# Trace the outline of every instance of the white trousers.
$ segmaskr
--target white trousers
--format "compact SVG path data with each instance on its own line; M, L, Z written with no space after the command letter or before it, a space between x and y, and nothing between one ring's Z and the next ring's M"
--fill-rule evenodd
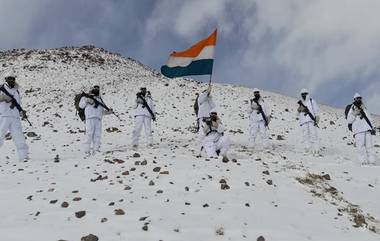
M26 143L22 128L21 121L19 118L11 117L0 117L0 148L4 143L5 135L9 132L10 132L18 154L19 159L22 160L28 157L29 151L29 149Z
M220 152L219 154L222 156L226 156L228 151L230 147L230 142L229 138L225 136L221 136L216 142L209 140L208 141L206 137L203 141L203 146L206 153L209 157L217 157L217 151L221 151Z
M372 136L368 130L367 132L363 132L361 133L355 134L355 139L357 150L358 159L364 164L375 164L375 158L372 148L373 150Z
M132 137L132 145L138 145L139 137L140 137L142 128L144 127L145 133L146 141L148 145L153 143L153 138L151 124L152 119L150 117L144 116L136 116L135 119L135 124Z
M320 147L320 145L318 129L314 124L314 122L307 122L301 126L303 134L303 142L305 146L306 150L310 150L311 147L313 151L319 151Z
M95 151L99 151L101 143L102 127L102 120L98 118L89 118L91 119L86 119L86 139L84 143L84 151L86 152L90 152L91 150Z
M265 125L265 122L263 121L255 121L250 123L249 136L249 142L251 147L254 147L256 143L255 144L257 136L260 135L262 142L263 147L266 148L268 145L268 129Z

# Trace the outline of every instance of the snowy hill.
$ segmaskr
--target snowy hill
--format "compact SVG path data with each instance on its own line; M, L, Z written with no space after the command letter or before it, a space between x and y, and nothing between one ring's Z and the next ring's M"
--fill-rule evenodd
M335 241L380 240L380 182L379 167L361 167L357 161L352 138L346 127L343 110L322 106L321 139L324 157L303 156L300 130L295 119L296 99L268 92L263 93L272 110L273 120L270 127L272 151L262 154L248 148L248 120L245 112L247 101L252 95L252 89L236 86L214 84L213 91L219 114L233 143L230 154L232 161L224 163L220 160L194 157L198 152L197 136L191 131L195 121L192 107L196 92L202 91L208 85L187 79L169 79L136 61L90 46L78 48L67 48L44 50L14 50L0 53L0 72L13 68L22 87L23 105L29 114L33 127L24 126L31 152L31 161L24 163L17 162L13 142L9 139L0 150L0 241L80 240L89 234L95 235L102 241L125 240L162 240L166 241L193 240L255 240L261 235L268 241ZM104 101L121 115L121 122L113 116L106 116L103 121L102 154L84 160L81 147L84 137L84 125L75 114L73 103L74 95L88 89L95 84L101 85ZM152 92L158 114L158 121L153 125L155 144L152 148L142 147L136 152L131 150L131 136L133 125L132 109L135 94L142 85ZM375 149L378 161L380 157L380 137L375 136ZM380 120L375 119L378 127Z

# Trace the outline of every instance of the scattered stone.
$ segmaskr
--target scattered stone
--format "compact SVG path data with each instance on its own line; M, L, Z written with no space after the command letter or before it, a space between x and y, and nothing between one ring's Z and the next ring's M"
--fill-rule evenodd
M224 183L221 184L221 188L222 190L226 190L230 189L230 186L228 184Z
M139 158L140 156L140 154L138 153L134 153L133 156L135 158Z
M74 199L73 197L73 201L79 201L83 198L79 197L75 197Z
M132 188L130 186L126 185L124 189L125 190L131 190Z
M163 175L168 175L169 173L169 171L163 171L159 173Z
M157 192L158 194L162 194L163 192L163 190L158 190Z
M223 227L221 227L216 230L216 234L220 236L224 235L224 231Z
M152 180L149 182L149 186L152 186L156 184L152 181Z
M142 230L147 231L148 231L148 227L145 223L144 226L143 225Z
M147 216L145 217L141 217L140 216L139 221L144 221L149 217Z
M62 201L61 207L63 208L67 208L69 205L69 203L65 201L63 203Z
M122 175L125 175L123 176L129 175L129 171L128 170L123 172L122 171Z
M326 180L331 180L331 178L329 174L326 174L321 177Z
M113 202L111 202L107 205L110 206L114 206L115 203Z
M267 170L263 171L262 173L266 175L270 175L269 171Z
M225 179L222 179L218 182L222 184L223 183L227 184L225 183L227 183Z
M335 125L335 122L334 121L330 121L330 125Z
M75 212L75 216L78 218L81 218L86 215L86 211L77 211L79 212Z
M59 163L60 162L60 158L58 154L57 154L54 159L54 163Z
M269 185L272 185L273 183L273 181L272 180L268 180L265 182Z
M106 218L102 218L101 221L101 223L107 222L109 220Z
M155 167L154 169L153 167L153 172L160 172L161 168L162 167Z
M247 207L250 207L250 204L249 203L245 203L246 208Z
M98 241L99 239L98 237L92 234L90 234L81 238L81 241Z
M125 214L124 210L120 209L116 209L114 211L116 216L117 215L124 215Z
M364 215L360 214L355 214L354 219L355 224L354 227L363 227L363 225L367 225Z
M32 199L33 195L31 195L26 198L26 199L30 201L32 201Z
M122 160L117 158L114 158L113 161L115 163L121 164L125 162L125 161Z
M34 132L27 132L26 135L28 137L32 137L30 138L34 137L37 137L38 135Z
M51 199L50 204L54 204L57 203L58 200L52 200Z
M147 160L143 160L140 165L147 165Z
M121 132L118 128L114 127L108 127L110 128L106 128L106 132L110 133L114 132L118 132L116 133Z
M203 208L209 207L209 205L207 203L203 205Z

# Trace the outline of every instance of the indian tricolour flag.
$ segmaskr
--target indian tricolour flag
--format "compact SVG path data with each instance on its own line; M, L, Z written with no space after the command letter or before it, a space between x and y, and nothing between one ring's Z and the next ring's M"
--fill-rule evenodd
M165 65L161 67L161 73L166 76L170 78L186 76L193 75L211 75L212 73L214 59L214 55L217 38L217 29L208 37L200 41L188 49L180 52L175 52L175 51L171 53L169 59Z

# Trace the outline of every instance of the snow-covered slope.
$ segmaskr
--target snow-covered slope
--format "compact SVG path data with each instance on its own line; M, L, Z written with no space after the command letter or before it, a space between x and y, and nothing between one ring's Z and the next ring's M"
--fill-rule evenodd
M46 50L16 50L0 53L0 71L15 69L22 87L23 103L29 114L33 127L24 125L31 151L31 161L24 163L17 162L13 143L9 139L0 150L0 241L78 240L91 233L102 241L125 240L255 240L261 235L268 241L322 240L327 241L380 240L380 167L361 167L357 161L351 135L347 129L342 110L323 106L320 128L324 157L311 157L302 155L301 133L295 120L296 99L268 92L263 93L272 108L273 120L270 127L272 150L264 155L248 148L248 120L245 111L252 89L235 86L214 84L213 89L214 97L227 132L233 143L230 155L235 160L224 164L220 160L194 157L198 152L197 137L192 131L195 120L192 107L195 94L206 88L206 84L187 79L168 79L137 62L95 47L88 46L79 48L66 48ZM88 89L95 83L101 86L105 102L119 113L122 121L112 116L105 116L103 123L104 128L102 154L85 160L81 151L84 126L75 114L73 103L74 95ZM154 125L155 146L151 148L142 146L137 152L131 150L130 142L133 123L131 113L135 94L144 85L151 91L157 106L158 120ZM380 138L375 136L375 151L379 160Z

